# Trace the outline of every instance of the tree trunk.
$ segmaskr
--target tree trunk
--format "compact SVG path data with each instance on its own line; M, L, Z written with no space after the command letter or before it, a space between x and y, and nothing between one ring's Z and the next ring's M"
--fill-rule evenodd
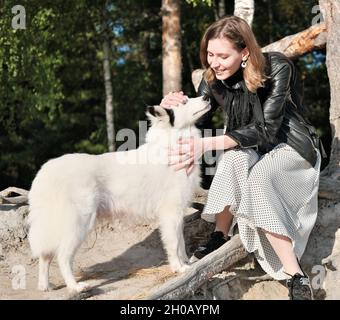
M163 96L172 91L181 91L182 82L182 77L181 73L182 69L181 52L181 38L180 15L180 0L162 0L162 21L163 25L162 29L163 35L162 34L163 50L162 55L163 59L162 63L163 69Z
M216 21L221 18L225 16L226 14L225 0L214 0L213 5L214 9L215 19Z
M331 101L330 110L330 123L332 131L332 146L329 165L325 171L329 177L336 178L340 177L340 168L339 164L340 156L340 76L339 72L340 68L340 57L339 53L340 33L340 2L337 0L319 0L321 11L325 20L327 30L326 61L328 75L330 82Z
M270 28L268 34L268 43L272 43L273 41L273 11L272 4L271 0L269 0L267 1L268 5L268 20Z
M108 150L111 152L115 151L115 145L114 134L115 136L114 127L113 104L113 94L111 78L111 70L110 45L109 40L105 39L103 42L103 61L104 79L105 89L106 101L105 105L106 111L107 135L108 143Z
M235 0L235 2L234 15L244 19L245 20L246 20L249 25L252 26L253 19L254 15L254 0Z

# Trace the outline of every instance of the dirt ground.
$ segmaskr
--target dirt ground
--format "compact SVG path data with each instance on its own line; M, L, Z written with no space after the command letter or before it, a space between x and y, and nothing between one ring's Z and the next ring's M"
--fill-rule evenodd
M136 225L126 226L120 222L116 224L98 228L91 233L78 252L75 259L74 268L75 274L78 281L87 281L93 288L85 294L73 295L67 292L55 259L52 263L50 271L50 281L54 286L54 290L47 292L41 292L36 289L38 270L38 261L32 259L27 240L18 248L0 256L0 299L31 299L35 300L46 299L131 300L144 299L167 281L176 276L168 267L164 250L156 227L152 225ZM200 288L191 299L287 299L288 292L284 285L276 281L261 281L249 280L249 277L255 277L264 275L260 268L252 263L242 263L228 272L224 272L213 277L204 288ZM192 248L188 248L189 253Z

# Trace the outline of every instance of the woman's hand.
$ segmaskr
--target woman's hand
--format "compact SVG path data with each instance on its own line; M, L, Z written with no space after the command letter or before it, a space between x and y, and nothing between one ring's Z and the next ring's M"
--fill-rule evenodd
M164 107L165 108L169 108L177 106L180 104L184 104L187 102L188 98L188 96L184 95L183 91L178 91L180 92L171 92L166 95L165 95L160 104L160 106Z
M190 137L192 138L179 138L177 146L171 149L169 155L169 165L174 167L176 171L183 169L185 169L188 176L192 171L194 166L202 156L205 151L204 148L203 138L196 138Z

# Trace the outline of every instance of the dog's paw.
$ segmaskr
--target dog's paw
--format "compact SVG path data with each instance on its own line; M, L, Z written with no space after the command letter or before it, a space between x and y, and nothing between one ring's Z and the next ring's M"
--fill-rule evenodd
M88 283L82 282L78 282L75 286L69 287L68 286L68 290L72 293L79 293L87 291L90 289L90 285Z
M39 283L37 289L41 291L45 291L46 292L54 290L56 287L56 286L50 283Z
M171 268L173 272L182 273L186 272L189 268L190 270L190 265L186 264L179 264L175 265L171 265Z
M198 261L199 261L199 259L193 255L192 255L190 259L189 260L189 264L192 264Z

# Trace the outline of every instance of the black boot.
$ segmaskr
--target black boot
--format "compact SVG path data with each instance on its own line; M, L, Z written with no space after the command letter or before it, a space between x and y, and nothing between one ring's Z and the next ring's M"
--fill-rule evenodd
M201 246L197 249L196 250L190 260L192 262L194 262L200 259L217 249L225 243L231 238L229 237L225 238L223 232L219 231L215 231L211 233L210 238L206 244L202 246Z
M287 286L289 290L289 296L290 300L313 300L313 295L308 276L299 274L300 273L296 273L296 274L286 281Z

